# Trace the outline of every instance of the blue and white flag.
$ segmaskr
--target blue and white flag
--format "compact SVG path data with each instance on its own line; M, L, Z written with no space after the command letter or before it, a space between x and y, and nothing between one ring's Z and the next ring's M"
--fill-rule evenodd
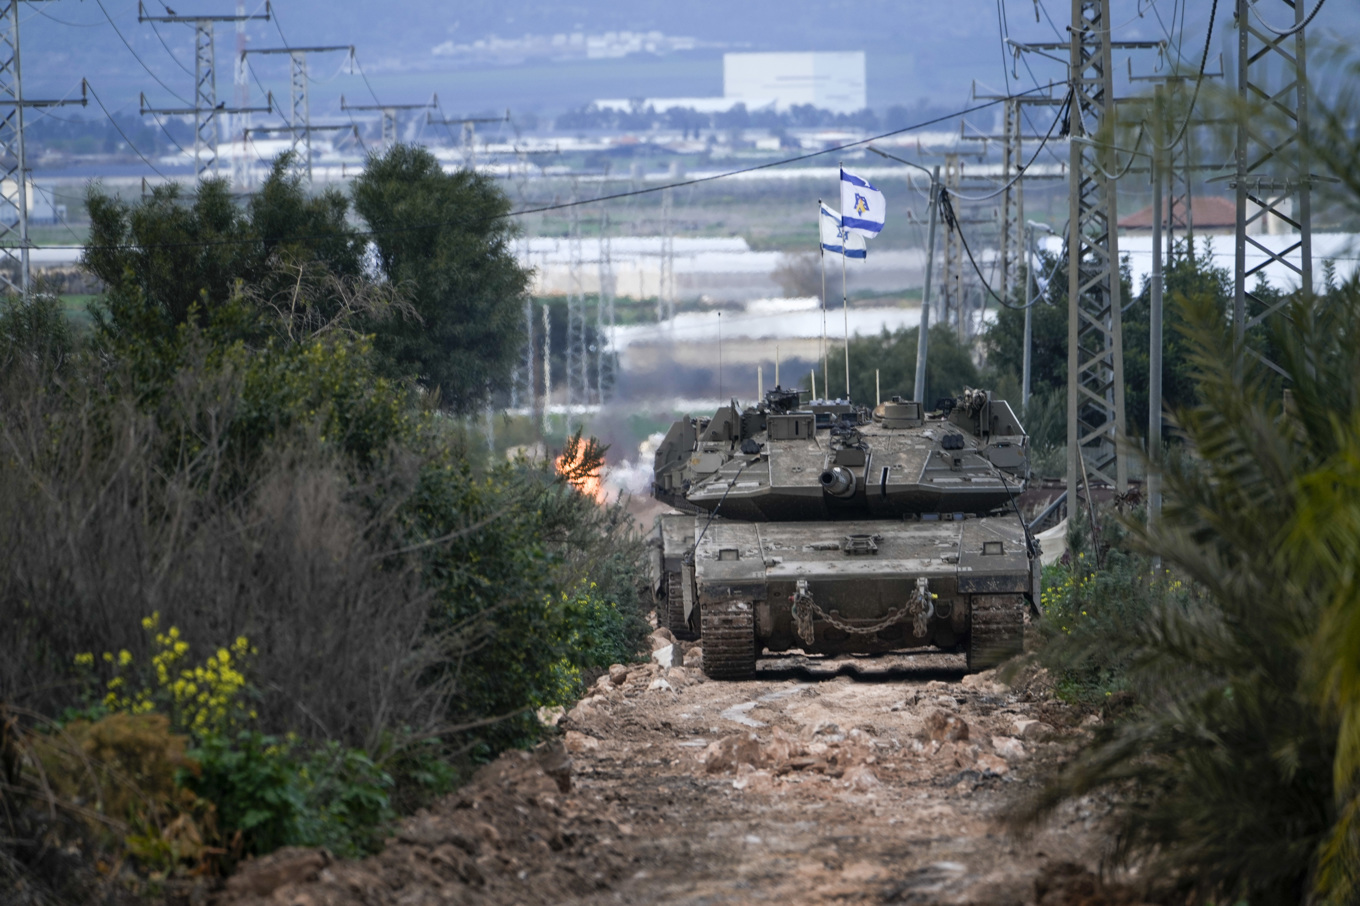
M823 250L835 254L842 254L851 259L864 259L867 255L864 236L849 232L842 225L842 217L835 211L821 202L819 215L821 244Z
M886 206L883 194L865 180L841 169L840 173L842 225L852 232L867 237L875 236L882 230L885 220Z

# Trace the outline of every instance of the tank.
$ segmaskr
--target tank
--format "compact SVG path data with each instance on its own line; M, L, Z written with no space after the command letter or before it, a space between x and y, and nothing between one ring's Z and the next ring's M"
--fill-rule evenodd
M759 655L799 649L810 655L871 654L928 646L965 652L970 671L990 667L1022 651L1025 610L1039 600L1040 554L1014 503L1028 476L1028 438L1009 404L978 388L938 402L934 411L896 397L871 409L844 401L806 400L800 391L775 388L754 406L725 405L709 418L684 417L672 425L655 453L653 495L680 512L659 517L654 536L658 620L679 636L702 639L704 673L717 680L753 677Z

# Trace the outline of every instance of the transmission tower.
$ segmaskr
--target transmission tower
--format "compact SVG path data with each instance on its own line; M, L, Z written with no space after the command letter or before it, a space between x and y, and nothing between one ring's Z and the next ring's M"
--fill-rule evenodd
M1125 432L1124 372L1115 178L1116 160L1110 138L1115 122L1109 0L1072 0L1069 75L1072 95L1068 107L1071 135L1069 168L1067 478L1069 513L1075 509L1077 486L1084 486L1089 500L1091 479L1113 484L1120 495L1127 491L1127 464L1116 448Z
M432 107L438 108L438 97L434 94L429 102L422 104L389 104L355 105L348 104L342 94L341 99L341 110L346 112L355 111L376 111L381 113L381 141L384 148L389 148L398 142L398 112L405 110L427 110Z
M472 170L476 167L475 146L476 135L475 130L476 124L489 123L507 123L510 119L510 112L508 109L504 117L481 117L447 118L442 115L436 119L432 113L427 113L427 125L440 125L445 127L449 132L451 139L454 135L449 127L456 125L461 125L461 143L463 150L464 161L463 165L465 169ZM438 104L436 95L435 103Z
M192 24L195 30L195 79L194 106L190 108L150 108L143 93L140 98L141 115L193 115L195 120L194 156L196 178L217 174L220 136L218 114L240 115L256 112L273 113L272 96L266 108L228 107L217 103L214 28L218 22L240 23L250 20L269 20L272 15L270 1L266 0L264 13L251 15L183 16L173 14L154 16L145 14L143 2L138 0L138 21Z
M19 293L26 298L30 290L30 240L28 226L28 200L30 180L26 154L24 118L25 109L87 104L85 79L81 80L81 97L77 99L45 100L26 99L23 94L20 46L20 0L9 0L0 29L0 110L4 111L0 124L0 166L4 167L0 180L0 245L4 259L0 272L0 285L6 293Z
M1277 302L1262 299L1248 287L1249 279L1275 264L1282 265L1298 278L1305 297L1312 293L1311 187L1316 178L1309 173L1305 145L1308 128L1308 88L1306 78L1305 3L1291 3L1293 24L1283 35L1251 16L1258 15L1246 0L1237 0L1234 14L1238 31L1237 82L1241 109L1238 116L1234 175L1229 185L1236 190L1235 271L1233 322L1235 335L1244 350L1247 330L1260 324L1285 306L1288 297L1282 294ZM1298 231L1298 241L1276 250L1249 234L1249 228L1266 223L1274 216ZM1260 104L1266 108L1263 115L1255 115L1249 107ZM1247 261L1249 247L1260 259L1249 265ZM1251 352L1272 367L1277 367L1255 351Z
M310 121L310 84L307 59L311 53L347 52L352 62L355 51L353 44L294 48L269 48L242 50L240 65L244 67L246 54L272 55L288 54L290 66L290 105L289 128L292 138L291 151L303 160L308 181L313 179L311 133L322 129L313 127ZM327 126L325 130L344 129L348 126Z
M958 231L951 223L945 234L944 265L942 280L943 323L948 323L955 318L959 339L964 339L964 321L962 295L963 252ZM962 167L959 153L946 153L942 185L950 196L957 196L962 174Z

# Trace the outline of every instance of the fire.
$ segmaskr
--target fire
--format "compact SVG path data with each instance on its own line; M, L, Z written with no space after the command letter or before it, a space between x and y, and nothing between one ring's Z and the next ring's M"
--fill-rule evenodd
M564 477L575 487L584 494L591 497L601 504L607 503L609 494L603 483L602 476L598 471L581 474L582 466L586 451L585 445L581 444L577 449L575 458L569 461L565 453L556 459L555 466L558 473Z

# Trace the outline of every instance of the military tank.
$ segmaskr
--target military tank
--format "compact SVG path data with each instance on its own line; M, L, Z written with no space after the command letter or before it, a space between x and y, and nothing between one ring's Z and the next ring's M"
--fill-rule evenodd
M654 537L657 612L661 622L679 636L702 639L704 672L715 680L753 677L759 655L800 649L809 654L877 653L928 646L965 651L970 671L993 666L1022 650L1025 608L1039 597L1040 569L1037 547L1013 503L1028 476L1028 437L1007 402L973 388L927 412L920 403L895 397L871 409L842 400L809 400L806 393L776 387L754 406L741 407L734 401L707 418L684 417L672 425L655 452L653 496L681 512L659 517Z

